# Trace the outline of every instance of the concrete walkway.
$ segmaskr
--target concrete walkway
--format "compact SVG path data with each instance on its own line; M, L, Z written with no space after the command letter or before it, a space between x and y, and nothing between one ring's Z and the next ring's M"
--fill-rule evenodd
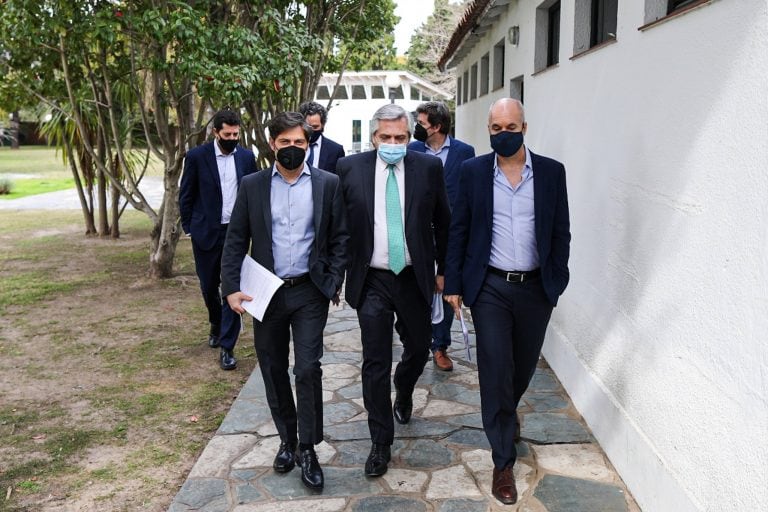
M312 493L301 483L299 469L280 475L270 468L280 442L268 411L260 370L255 369L220 427L199 458L170 507L169 511L225 511L398 512L470 512L512 510L535 512L612 512L640 510L593 438L552 371L542 360L521 408L523 441L518 445L519 459L514 469L520 498L517 505L505 506L495 500L490 493L492 467L489 446L481 425L477 370L472 347L472 361L467 360L460 331L453 332L454 372L440 372L429 361L414 393L414 415L408 426L395 423L396 437L388 473L381 478L366 478L362 468L371 446L360 381L361 353L360 335L355 311L346 307L332 308L325 333L323 370L325 441L316 448L326 478L323 493ZM402 349L397 341L393 348L393 360L398 361Z
M15 199L4 199L0 197L0 210L77 210L81 208L76 188L69 189L28 196ZM164 189L162 177L151 176L143 178L139 188L144 195L147 201L153 208L157 208L161 205Z

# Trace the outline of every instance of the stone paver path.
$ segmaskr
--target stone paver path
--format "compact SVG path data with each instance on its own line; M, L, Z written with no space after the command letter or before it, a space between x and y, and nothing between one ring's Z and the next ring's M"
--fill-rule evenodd
M275 474L270 465L280 442L270 417L260 372L255 369L217 432L200 457L170 507L170 512L195 511L266 512L270 511L351 512L474 512L512 510L531 512L633 512L640 511L552 372L542 360L520 410L524 422L515 473L520 498L517 505L505 506L494 499L490 492L492 468L489 445L482 429L476 363L467 360L460 331L453 332L455 342L451 351L455 371L439 372L429 361L414 393L414 416L408 425L395 424L396 436L388 474L376 479L365 478L362 467L371 447L360 382L361 344L355 311L346 307L332 308L326 329L323 369L325 441L316 448L326 478L323 493L313 493L301 484L299 468L285 474ZM402 349L396 341L392 357L397 362Z

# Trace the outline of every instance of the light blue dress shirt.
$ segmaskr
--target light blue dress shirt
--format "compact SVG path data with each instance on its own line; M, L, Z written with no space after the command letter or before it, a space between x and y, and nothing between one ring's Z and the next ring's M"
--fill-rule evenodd
M491 252L489 265L505 271L529 271L539 267L539 260L535 232L534 195L534 171L532 167L530 152L525 148L526 159L522 173L522 180L514 188L498 166L497 159L494 166L493 201L493 219Z
M309 167L305 165L297 180L291 184L287 182L274 165L272 171L271 192L270 196L272 220L272 245L275 273L280 278L298 277L309 272L309 257L315 237L314 227L312 185Z
M429 145L425 143L426 154L436 156L440 158L444 167L445 165L450 147L450 143L451 139L450 136L446 136L446 138L442 146L435 152Z

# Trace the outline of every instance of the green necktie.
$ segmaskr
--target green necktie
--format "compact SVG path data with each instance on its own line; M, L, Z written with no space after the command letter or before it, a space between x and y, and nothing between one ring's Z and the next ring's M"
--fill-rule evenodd
M385 192L385 200L389 257L389 267L395 274L399 274L405 267L405 243L398 184L395 175L395 165L387 165L388 175Z

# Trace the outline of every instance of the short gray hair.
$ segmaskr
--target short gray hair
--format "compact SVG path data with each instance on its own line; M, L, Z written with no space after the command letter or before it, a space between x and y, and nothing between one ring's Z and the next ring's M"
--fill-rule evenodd
M408 132L409 138L413 131L413 121L410 114L402 107L398 105L390 103L381 107L374 113L369 126L371 138L378 129L380 120L391 120L406 119L408 128Z
M525 124L525 108L522 102L514 98L502 98L493 102L489 109L488 117L489 123L491 118L492 112L494 108L497 104L510 102L517 105L521 112L521 122Z

